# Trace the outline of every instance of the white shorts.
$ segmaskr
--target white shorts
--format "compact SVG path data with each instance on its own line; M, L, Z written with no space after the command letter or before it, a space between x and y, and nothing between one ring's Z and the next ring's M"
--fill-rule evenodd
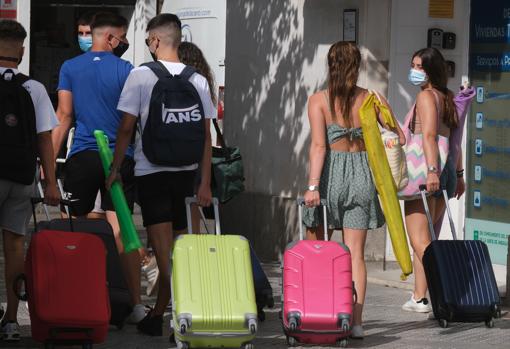
M35 184L25 185L6 180L0 179L0 228L19 235L25 235L30 221L32 212L30 199L35 196Z

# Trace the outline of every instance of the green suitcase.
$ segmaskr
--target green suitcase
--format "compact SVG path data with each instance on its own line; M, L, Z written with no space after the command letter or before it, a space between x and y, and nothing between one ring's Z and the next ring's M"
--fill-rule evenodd
M257 313L249 244L246 238L236 235L219 235L218 201L213 199L216 223L216 235L200 234L181 235L176 240L173 252L172 283L172 309L174 333L178 348L200 348L217 347L254 349L252 342L257 330ZM191 227L189 210L194 198L186 198L188 227Z

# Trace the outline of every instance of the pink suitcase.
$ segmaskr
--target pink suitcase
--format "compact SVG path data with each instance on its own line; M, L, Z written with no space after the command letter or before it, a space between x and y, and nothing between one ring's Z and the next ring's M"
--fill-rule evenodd
M299 214L299 227L300 240L288 245L284 254L283 265L283 311L282 322L288 345L293 347L297 342L312 344L337 344L344 348L347 344L347 340L351 330L353 305L353 288L351 258L349 250L345 245L328 240L327 230L325 225L325 241L309 240L303 240L302 217L302 209L303 201L301 198L298 202ZM326 207L323 202L324 222L327 222Z

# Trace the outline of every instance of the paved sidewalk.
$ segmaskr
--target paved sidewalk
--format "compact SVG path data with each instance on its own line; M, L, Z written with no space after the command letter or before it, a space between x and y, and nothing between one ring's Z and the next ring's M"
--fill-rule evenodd
M428 320L425 314L409 313L401 310L401 305L411 296L408 290L412 284L412 278L405 282L399 281L400 272L390 262L388 271L382 271L382 263L368 263L369 282L364 313L365 340L350 340L348 348L417 348L501 349L510 347L510 316L506 311L503 318L495 321L495 328L487 329L483 323L465 324L451 324L449 328L443 329L438 326L436 321ZM257 349L273 348L282 349L287 347L278 316L281 305L280 298L281 289L280 284L281 273L278 262L264 265L273 286L276 304L274 309L266 310L267 320L260 324L258 335L254 343ZM131 349L146 348L163 349L176 347L168 341L169 329L169 314L165 318L164 336L155 338L138 334L134 326L128 324L121 330L111 329L106 343L94 347L98 349ZM19 320L22 327L22 341L16 345L0 342L0 348L41 348L41 346L30 339L30 323L27 309L23 301L19 310ZM3 276L0 280L0 301L5 301L5 286ZM144 297L143 301L148 304L153 304L156 299ZM3 270L3 258L0 258L0 270ZM308 346L305 348L326 348L318 346ZM142 230L141 237L145 240L145 235ZM396 286L400 288L384 286L386 285Z
M482 324L453 324L447 329L440 328L435 321L427 320L427 315L404 312L400 308L402 304L410 296L407 291L395 288L369 283L368 288L365 313L364 313L366 336L364 340L353 340L349 343L349 347L356 348L432 348L501 349L509 347L510 339L510 318L497 319L494 329L488 329ZM278 312L280 308L280 271L277 264L264 265L273 285L277 303L275 308L267 311L267 319L260 327L260 331L255 342L257 348L271 348L280 349L287 348L278 317ZM101 345L94 346L98 349L172 348L176 347L168 341L168 315L165 319L165 336L157 338L143 336L137 333L134 326L126 325L123 330L112 329L109 334L107 342ZM0 342L0 348L41 348L29 338L30 329L27 309L22 302L20 309L20 320L23 330L23 341L16 345L8 345ZM146 298L145 302L154 302L153 298ZM318 346L309 346L305 348L322 348Z

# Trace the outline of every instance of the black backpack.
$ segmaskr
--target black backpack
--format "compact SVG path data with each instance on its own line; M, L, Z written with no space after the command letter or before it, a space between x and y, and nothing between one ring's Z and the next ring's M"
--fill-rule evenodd
M142 132L142 149L148 161L156 165L171 166L184 166L199 163L202 159L205 137L204 109L198 92L189 80L195 71L192 67L187 66L179 75L172 75L160 61L143 64L152 70L159 78L152 91L148 116L145 126Z
M0 155L0 178L27 185L32 184L35 178L36 165L38 149L37 146L37 136L35 112L33 102L29 92L22 85L31 78L20 73L16 74L8 68L4 73L0 75Z

